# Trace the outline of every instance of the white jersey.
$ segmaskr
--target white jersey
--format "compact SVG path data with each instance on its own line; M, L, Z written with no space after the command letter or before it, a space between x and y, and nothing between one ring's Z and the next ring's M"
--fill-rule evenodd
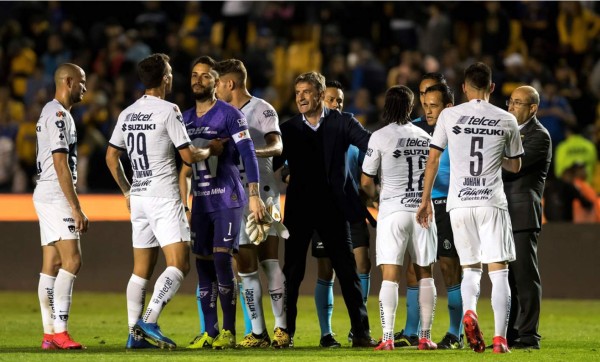
M487 206L507 209L507 202L503 187L501 174L503 157L514 158L519 157L524 153L516 119L513 115L483 100L475 99L457 106L444 109L439 116L432 140L432 147L442 150L448 146L450 158L450 183L447 204L447 211L460 207L474 207Z
M131 195L151 197L158 197L176 199L180 199L177 171L175 161L175 151L173 144L177 149L187 147L191 142L183 123L183 119L178 107L174 104L153 96L144 95L120 114L116 125L109 143L114 147L128 153L133 173L133 178L131 188Z
M266 145L265 136L272 133L281 134L278 115L274 108L267 102L259 98L253 97L239 110L245 115L250 133L251 138L254 143L255 149ZM257 157L259 169L261 198L265 201L268 196L272 196L277 204L279 203L279 190L274 176L273 163L273 157ZM248 185L245 172L242 161L239 165L242 182L247 189Z
M373 133L369 141L368 149L362 165L363 172L368 175L375 176L380 169L381 186L379 212L379 218L383 218L397 211L405 211L416 212L421 202L423 189L423 175L428 157L431 138L425 131L411 123L403 124L392 123Z
M66 153L68 156L68 163L72 176L74 185L77 180L77 173L76 169L77 161L77 136L75 123L71 115L63 106L60 102L55 99L46 104L43 109L36 125L37 145L36 163L38 179L35 193L34 194L34 200L42 202L53 202L59 200L66 200L58 181L58 177L54 167L52 154L58 152Z

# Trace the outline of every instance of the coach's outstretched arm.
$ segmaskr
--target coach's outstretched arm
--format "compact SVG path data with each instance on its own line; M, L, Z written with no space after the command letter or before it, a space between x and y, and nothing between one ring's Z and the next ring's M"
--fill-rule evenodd
M107 151L106 158L107 167L108 167L114 179L121 190L126 199L126 205L129 211L130 209L130 204L129 199L130 190L131 186L126 176L121 162L120 157L123 151L109 144Z

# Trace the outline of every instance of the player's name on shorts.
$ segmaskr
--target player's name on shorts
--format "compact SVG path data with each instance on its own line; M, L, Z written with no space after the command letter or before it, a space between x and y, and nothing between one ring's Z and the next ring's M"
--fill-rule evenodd
M209 190L195 191L193 193L194 196L207 196L211 195L224 194L225 192L225 187L221 188L217 188L219 187Z

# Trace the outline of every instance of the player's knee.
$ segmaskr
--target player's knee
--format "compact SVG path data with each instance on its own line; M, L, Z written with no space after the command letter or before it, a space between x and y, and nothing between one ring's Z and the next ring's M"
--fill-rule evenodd
M82 263L80 255L76 255L66 260L63 260L61 265L57 268L61 268L74 275L76 275L79 271L81 267Z
M357 260L357 272L360 274L366 274L370 273L371 267L371 263L369 259L367 258L362 258L359 260Z

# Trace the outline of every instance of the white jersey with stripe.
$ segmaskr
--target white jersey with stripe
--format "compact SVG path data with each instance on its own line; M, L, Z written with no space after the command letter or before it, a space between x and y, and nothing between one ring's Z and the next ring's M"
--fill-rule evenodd
M58 200L66 200L59 183L53 160L53 153L61 152L67 154L68 160L68 165L71 172L74 184L76 184L77 178L77 136L75 123L71 115L58 100L54 99L44 106L36 125L37 144L36 155L36 163L38 179L36 188L39 191L34 193L34 200L41 202L52 202Z
M175 148L181 148L188 147L191 142L184 125L182 116L178 107L174 104L150 95L144 95L120 114L109 144L127 153L132 166L133 178L131 188L131 195L176 199L180 198L177 171L175 161Z
M262 99L253 96L240 110L245 115L248 125L250 135L254 143L255 149L266 146L265 136L272 133L281 134L278 115L274 108L267 102ZM265 201L268 196L272 196L277 204L279 203L279 190L274 176L273 163L273 157L257 157L258 165L259 169L261 198ZM239 165L242 183L244 184L247 192L248 184L245 170L241 161Z
M524 153L516 119L513 115L483 100L475 99L457 106L444 109L438 118L432 141L432 147L442 150L448 147L450 156L450 183L447 204L447 211L461 207L473 207L486 206L507 209L507 200L504 192L501 174L503 157L514 158L520 157Z
M380 175L381 187L379 205L379 218L383 218L397 211L406 211L415 212L420 204L422 199L424 171L428 157L431 138L425 131L411 123L403 124L392 123L372 133L362 167L364 173L371 176Z

